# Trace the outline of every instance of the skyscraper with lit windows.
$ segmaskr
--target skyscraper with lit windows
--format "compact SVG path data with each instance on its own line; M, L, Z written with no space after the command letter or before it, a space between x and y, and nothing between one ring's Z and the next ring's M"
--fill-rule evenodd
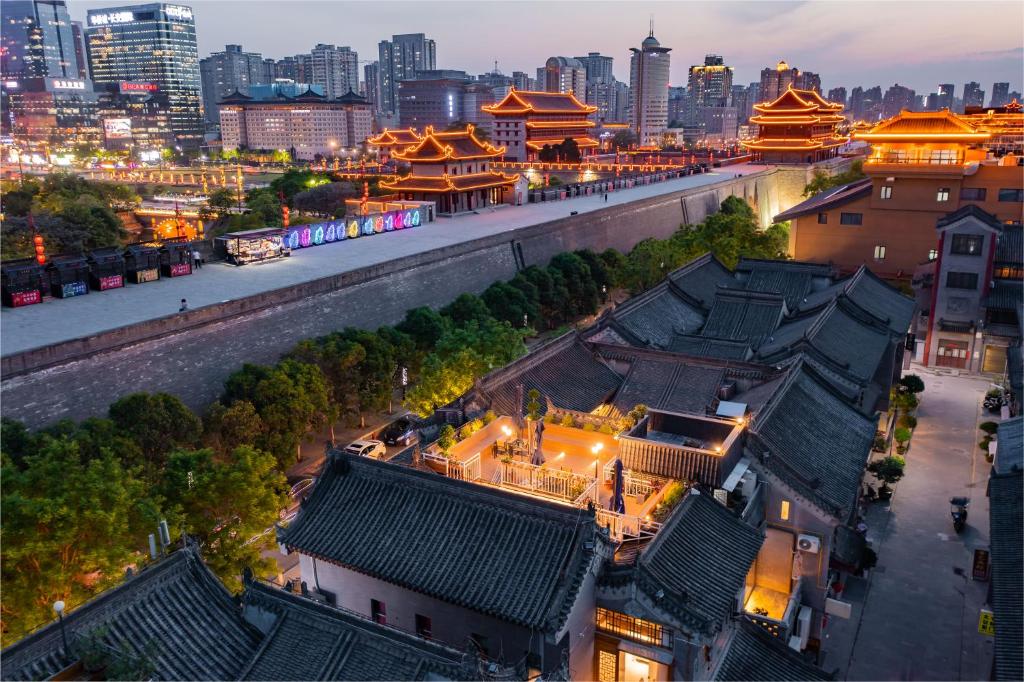
M632 104L630 124L641 145L657 145L668 124L668 89L670 69L670 48L662 47L653 34L653 25L648 37L644 39L640 48L631 48L630 89Z

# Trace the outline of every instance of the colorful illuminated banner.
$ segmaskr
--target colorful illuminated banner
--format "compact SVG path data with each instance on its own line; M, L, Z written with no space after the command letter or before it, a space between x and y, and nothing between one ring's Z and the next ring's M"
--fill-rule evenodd
M416 207L367 216L350 217L330 222L295 226L287 228L284 243L289 249L299 249L386 232L415 227L422 224L422 207Z
M12 302L12 307L18 307L28 305L37 304L41 302L41 298L40 291L36 289L18 292L12 292L11 296Z
M124 287L124 279L122 275L112 275L99 278L99 288L101 291L111 289Z
M170 273L172 277L187 275L191 274L191 265L187 263L179 263L175 264L170 264Z
M88 294L88 287L86 281L76 281L63 284L61 288L61 297L66 298Z

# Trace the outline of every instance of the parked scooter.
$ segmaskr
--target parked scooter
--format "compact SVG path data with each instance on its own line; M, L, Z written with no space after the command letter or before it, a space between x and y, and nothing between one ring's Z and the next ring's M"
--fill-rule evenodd
M966 525L968 514L967 508L969 504L969 498L963 497L955 497L950 499L951 509L951 514L953 521L955 531L958 533L962 532Z

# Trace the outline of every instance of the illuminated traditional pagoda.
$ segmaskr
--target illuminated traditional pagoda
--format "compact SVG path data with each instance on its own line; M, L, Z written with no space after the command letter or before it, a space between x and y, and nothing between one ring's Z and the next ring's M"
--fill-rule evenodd
M410 173L391 182L381 181L380 187L399 193L404 200L434 200L437 204L439 213L452 214L479 209L511 199L511 191L519 176L489 170L488 163L503 155L505 150L480 140L474 135L474 125L468 125L463 131L436 132L429 126L425 129L423 138L417 143L392 153L394 159L411 165Z
M990 133L992 136L986 146L996 154L1010 154L1021 155L1024 151L1024 108L1016 99L1001 107L966 107L963 118L975 126L981 131Z
M377 148L379 157L383 163L396 150L400 150L415 144L424 138L413 128L390 130L386 128L378 135L373 137L369 137L366 141L369 146Z
M967 164L984 160L988 154L982 145L990 140L992 134L982 131L963 117L946 110L934 112L912 112L904 110L896 116L881 122L868 131L855 133L853 138L872 144L872 152L865 167L866 171L878 166L918 166L925 167L946 166L958 173Z
M839 134L837 128L844 120L842 115L843 105L825 100L814 90L794 89L790 87L774 101L756 104L752 107L757 113L749 119L751 123L758 125L758 138L741 143L752 151L756 159L764 163L793 164L813 163L837 156L838 150L847 140Z
M601 145L591 134L596 124L587 118L597 111L597 107L581 103L571 91L567 93L522 91L512 88L506 97L496 104L483 106L482 110L495 118L493 132L496 143L506 148L505 159L515 161L537 161L539 152L546 145L553 147L568 139L573 139L579 147L581 155L586 156Z

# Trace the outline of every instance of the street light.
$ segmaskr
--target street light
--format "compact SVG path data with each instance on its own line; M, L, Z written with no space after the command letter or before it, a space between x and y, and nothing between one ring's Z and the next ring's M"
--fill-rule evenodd
M69 655L69 649L63 619L63 613L65 609L65 603L63 600L59 600L54 603L53 608L58 615L63 645L64 654Z

